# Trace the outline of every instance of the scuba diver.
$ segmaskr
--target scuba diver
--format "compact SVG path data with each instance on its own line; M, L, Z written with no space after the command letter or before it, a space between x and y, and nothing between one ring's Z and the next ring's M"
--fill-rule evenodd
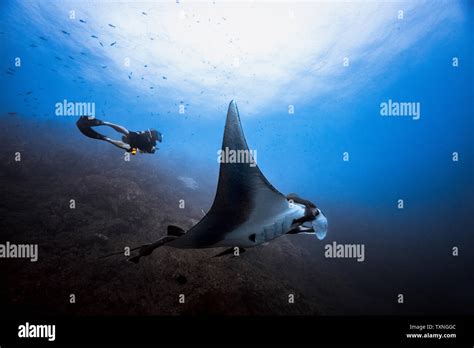
M81 116L76 123L79 130L86 136L94 139L106 141L134 155L136 154L138 150L143 153L153 153L157 150L156 142L162 142L163 137L161 133L153 129L149 129L145 131L128 131L125 127L91 117L85 116ZM119 133L123 134L121 141L112 139L95 131L92 127L96 127L97 126L109 126Z

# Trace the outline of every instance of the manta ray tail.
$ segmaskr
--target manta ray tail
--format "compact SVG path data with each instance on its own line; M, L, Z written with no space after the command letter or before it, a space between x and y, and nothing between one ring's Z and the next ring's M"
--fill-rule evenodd
M235 250L236 247L232 247L214 256L215 257L220 257L226 255L232 254L236 251ZM245 248L237 247L238 248L239 252L239 256L242 252L243 253L247 250L243 249Z
M115 252L105 255L101 256L97 259L103 259L108 258L113 256L124 255L124 251L122 250L123 251ZM130 249L130 251L133 251L138 249L141 247L137 247Z
M174 236L179 237L185 234L185 231L181 228L173 225L169 225L167 229L167 232L168 236Z
M138 249L138 255L129 258L128 261L135 263L138 263L141 257L145 256L149 256L154 250L164 245L169 242L174 240L180 237L172 235L168 235L159 239L159 240L155 242L150 244L146 244L142 246Z
M130 249L130 251L138 250L138 254L134 256L127 259L129 261L134 263L138 263L141 257L150 255L154 250L180 237L185 234L185 231L177 226L169 225L168 227L167 236L161 238L157 241L153 243L140 246ZM117 255L123 255L124 251L119 251L121 252L116 252L106 255L99 258L100 259L106 258Z

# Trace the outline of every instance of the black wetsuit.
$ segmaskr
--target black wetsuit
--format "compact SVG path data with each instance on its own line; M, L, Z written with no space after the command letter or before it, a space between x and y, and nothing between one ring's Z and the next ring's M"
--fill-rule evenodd
M140 131L136 132L127 130L125 127L93 118L90 118L82 115L76 123L79 130L86 136L94 139L106 141L128 152L135 154L136 149L146 153L154 153L156 150L156 140L162 142L162 137L161 133L155 130L143 131L145 132ZM109 126L119 133L123 134L122 141L112 139L95 131L92 127L96 127L99 126Z
M156 141L150 137L150 135L146 132L138 132L130 131L128 135L127 136L127 142L131 147L132 148L137 148L142 151L145 152L150 153L154 153L155 151Z

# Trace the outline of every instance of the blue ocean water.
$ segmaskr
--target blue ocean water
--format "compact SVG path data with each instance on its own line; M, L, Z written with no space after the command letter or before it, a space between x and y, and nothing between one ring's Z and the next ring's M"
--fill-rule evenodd
M465 242L472 230L473 186L473 127L472 4L468 1L399 2L382 4L355 2L330 4L325 2L293 3L241 3L70 1L3 1L0 6L1 83L0 110L2 118L18 118L30 123L51 124L52 129L62 131L81 146L98 146L78 132L75 126L76 116L57 116L55 104L64 102L95 102L96 117L137 130L156 128L164 134L164 141L157 154L149 157L149 161L181 161L187 158L213 169L216 178L218 169L216 152L220 147L227 106L233 98L237 102L248 144L258 152L258 165L269 180L283 193L295 192L313 201L324 210L333 231L349 226L357 233L417 234L420 239L429 235ZM381 103L389 101L420 103L420 118L380 116ZM366 222L374 220L387 228L373 232ZM398 207L398 199L404 200L403 214ZM459 161L453 161L453 152L458 153Z

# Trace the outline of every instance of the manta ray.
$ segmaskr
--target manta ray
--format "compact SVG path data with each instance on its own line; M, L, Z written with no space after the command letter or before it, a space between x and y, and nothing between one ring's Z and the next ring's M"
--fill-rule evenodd
M217 189L214 201L209 211L199 222L186 232L182 229L172 225L168 226L167 235L155 242L132 249L138 251L137 255L127 259L137 264L141 257L149 255L157 248L165 245L170 247L184 249L195 249L225 247L230 248L215 256L234 253L237 249L242 252L249 248L264 244L286 234L315 234L320 240L325 237L327 230L327 220L321 211L312 203L293 194L285 196L276 189L265 177L252 157L247 163L225 162L221 161ZM228 109L222 145L222 151L234 150L236 152L251 154L243 132L236 102L231 100Z

